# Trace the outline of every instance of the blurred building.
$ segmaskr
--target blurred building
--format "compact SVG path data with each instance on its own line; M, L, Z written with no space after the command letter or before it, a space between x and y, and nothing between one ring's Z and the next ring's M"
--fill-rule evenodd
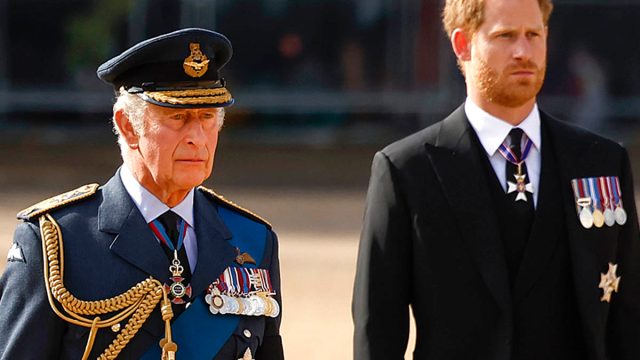
M464 98L464 85L440 22L441 0L54 0L0 0L0 135L0 142L22 141L26 135L33 142L30 127L48 128L46 141L61 142L86 140L97 141L105 137L111 105L112 91L95 77L95 70L100 63L140 40L183 27L198 26L217 30L229 36L236 53L224 73L238 104L229 112L234 121L229 134L236 139L274 143L335 144L384 143L429 124L455 108ZM548 74L541 102L551 113L627 141L632 140L640 110L640 0L557 0L550 26ZM67 131L70 123L82 134Z

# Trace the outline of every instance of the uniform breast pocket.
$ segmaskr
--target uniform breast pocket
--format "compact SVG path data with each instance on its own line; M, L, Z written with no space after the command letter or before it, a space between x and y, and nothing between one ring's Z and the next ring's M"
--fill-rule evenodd
M252 317L248 316L241 316L240 322L223 347L214 359L221 360L253 359L255 354L263 339L265 326L265 318L261 316Z

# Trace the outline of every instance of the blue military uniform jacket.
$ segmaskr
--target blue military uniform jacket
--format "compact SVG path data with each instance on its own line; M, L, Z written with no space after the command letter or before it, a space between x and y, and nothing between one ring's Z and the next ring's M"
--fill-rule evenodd
M38 221L40 213L48 212L59 225L63 240L64 286L77 298L83 300L101 300L119 295L150 276L164 283L170 275L168 258L124 188L117 173L107 184L101 187L89 185L70 195L68 200L57 198L57 206L37 205L19 214L23 221L17 227L6 270L0 281L0 359L81 359L89 334L89 328L70 324L55 314L50 305L45 287L41 237ZM241 220L235 226L247 224L264 228L263 237L250 240L263 243L261 256L255 256L256 267L269 270L276 301L281 304L277 239L268 224L252 214L226 201L208 189L197 188L194 198L194 218L198 249L198 258L191 282L193 297L202 299L208 288L229 266L243 266L235 262L237 251L234 241L234 229L228 226L219 214L223 210ZM257 359L283 359L283 353L279 333L280 317L225 315L236 317L233 329L215 337L221 345L211 353L203 350L204 358L237 360L249 351ZM166 333L158 305L138 332L119 354L118 359L138 359L158 347L158 342ZM98 331L90 358L96 358L111 344L118 332L106 327ZM187 309L172 320L174 324L191 311ZM198 346L207 347L207 341L200 341ZM182 337L183 347L189 338ZM181 356L179 342L177 358ZM204 316L223 316L208 313ZM121 328L127 324L125 319L121 324Z

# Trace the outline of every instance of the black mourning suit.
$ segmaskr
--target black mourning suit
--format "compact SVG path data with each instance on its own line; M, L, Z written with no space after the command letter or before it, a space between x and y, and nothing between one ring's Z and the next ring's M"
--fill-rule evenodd
M640 243L629 163L626 151L615 143L558 121L542 113L542 164L538 202L529 238L517 274L508 272L504 242L508 240L508 208L503 207L504 192L461 106L445 120L393 144L376 154L373 163L359 253L353 303L355 359L402 359L407 345L410 305L415 316L417 332L414 359L436 360L579 359L601 360L640 359ZM624 205L629 219L624 226L585 229L579 223L570 182L573 178L616 176L620 178ZM618 293L613 294L611 303L601 302L600 273L607 273L609 262L618 264L618 275L622 277Z

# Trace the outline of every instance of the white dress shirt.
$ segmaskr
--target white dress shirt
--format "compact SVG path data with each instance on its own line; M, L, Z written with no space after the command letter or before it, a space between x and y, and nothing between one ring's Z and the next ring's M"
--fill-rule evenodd
M468 97L465 103L465 112L470 123L478 136L480 141L488 156L495 173L505 192L507 191L506 166L506 160L500 153L498 149L506 138L509 145L511 139L507 139L509 132L515 127L507 122L492 115L483 110ZM540 116L537 104L535 104L530 114L517 127L522 129L528 138L532 141L533 145L525 161L527 168L528 178L533 188L534 207L537 205L541 166L541 127Z
M121 167L120 176L126 190L142 215L148 224L167 211L171 210L180 216L188 225L187 231L183 242L186 252L192 275L195 270L198 252L196 237L194 229L194 216L193 212L194 193L193 189L188 193L184 200L174 207L170 208L141 185L135 178L132 173L125 164Z

